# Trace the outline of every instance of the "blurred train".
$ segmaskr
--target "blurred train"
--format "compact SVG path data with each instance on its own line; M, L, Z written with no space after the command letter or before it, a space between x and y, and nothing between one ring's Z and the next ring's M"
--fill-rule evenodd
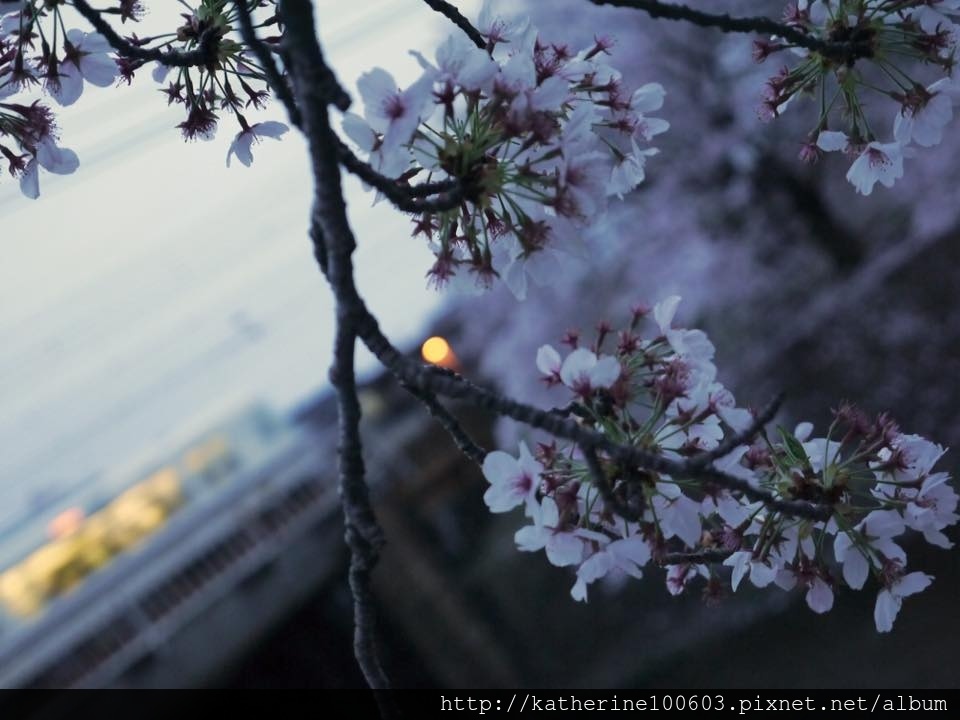
M244 466L255 463L290 430L265 407L252 405L226 417L198 436L173 450L161 461L147 463L141 471L120 470L119 478L95 480L60 500L49 523L33 518L23 524L23 535L39 543L23 557L0 568L0 609L6 616L0 627L36 616L53 601L73 591L89 577L121 555L137 548L164 526L170 518L185 506L197 501ZM119 493L111 491L119 485Z
M336 480L337 411L334 395L326 389L281 416L257 402L222 407L180 424L171 437L154 438L145 454L96 477L45 487L0 519L0 688L135 687L196 687L213 683L287 614L333 578L339 578L347 560ZM393 452L416 441L429 426L429 417L390 377L381 374L364 378L359 389L365 432L377 433L379 442L368 447L371 490L377 492L389 473L375 468L397 468ZM435 336L423 344L422 360L447 367L459 367L448 342Z

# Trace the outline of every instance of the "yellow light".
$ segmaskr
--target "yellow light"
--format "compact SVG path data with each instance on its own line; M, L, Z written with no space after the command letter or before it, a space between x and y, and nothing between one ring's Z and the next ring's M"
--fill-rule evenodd
M433 336L426 340L422 346L422 356L425 361L432 364L444 366L451 360L453 354L449 344L444 338L437 336Z

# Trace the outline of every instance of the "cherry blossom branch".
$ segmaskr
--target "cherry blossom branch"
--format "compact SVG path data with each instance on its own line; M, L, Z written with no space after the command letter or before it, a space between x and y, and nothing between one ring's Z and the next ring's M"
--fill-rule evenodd
M474 384L449 370L423 365L402 355L382 333L376 320L356 294L352 304L358 336L388 370L400 379L423 390L466 401L476 406L576 443L583 449L601 450L614 460L680 478L696 479L741 493L750 500L764 503L768 508L796 517L815 520L827 520L832 514L832 506L797 500L783 500L764 490L755 487L745 480L720 471L712 465L702 466L689 460L675 461L658 454L619 444L600 433L550 411L544 411L508 398Z
M453 414L437 400L435 396L407 383L401 381L401 385L411 394L422 402L430 413L450 436L463 454L479 466L483 464L487 451L476 443L463 428Z
M847 42L825 41L810 35L794 27L762 16L746 17L735 17L728 14L717 14L700 11L681 4L670 4L656 0L588 0L594 4L637 9L645 12L653 18L688 22L698 26L715 28L727 33L742 33L776 35L793 44L819 53L834 60L851 63L860 57L868 57L873 53L869 42L852 40Z
M485 49L487 45L486 41L480 33L458 9L450 3L443 0L423 0L429 7L445 16L464 32L478 48Z
M73 6L108 42L118 53L124 57L146 61L153 61L172 67L206 66L214 59L216 28L211 27L200 36L198 45L195 49L187 51L167 50L137 46L120 36L108 21L102 17L102 12L91 7L86 0L72 0Z
M380 192L396 207L403 212L416 213L441 212L458 207L464 199L464 192L460 183L454 180L434 182L411 186L401 184L396 180L380 174L373 167L359 159L345 144L337 140L338 157L343 167ZM430 195L437 195L432 198L426 198Z
M356 245L347 217L342 191L335 135L330 126L328 112L330 71L326 66L315 31L312 3L308 0L279 0L287 29L290 66L302 119L302 128L308 142L315 187L311 234L317 256L324 258L321 266L334 292L336 303L337 327L335 359L330 378L337 390L340 431L340 492L346 527L346 541L351 553L350 585L354 603L354 652L366 680L375 691L389 690L390 684L380 662L376 639L376 617L370 575L378 559L383 536L372 507L365 478L359 429L360 411L354 372L354 350L356 337L354 304L358 299L353 278L352 254ZM397 715L392 700L387 693L377 692L377 699L383 718Z
M257 36L246 0L234 0L234 4L237 9L241 35L246 45L254 54L262 67L268 83L274 94L281 102L287 111L291 124L299 128L301 124L300 112L295 102L290 88L280 71L270 49Z

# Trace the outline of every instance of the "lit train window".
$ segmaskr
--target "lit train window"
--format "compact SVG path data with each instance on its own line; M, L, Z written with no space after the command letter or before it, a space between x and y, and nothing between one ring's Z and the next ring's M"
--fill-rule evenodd
M12 615L29 616L37 613L51 600L70 591L96 570L106 565L117 555L132 548L162 527L168 518L183 502L180 476L174 468L166 467L154 473L136 485L126 490L101 510L86 518L75 508L60 514L51 525L62 534L36 550L21 562L0 574L0 601Z

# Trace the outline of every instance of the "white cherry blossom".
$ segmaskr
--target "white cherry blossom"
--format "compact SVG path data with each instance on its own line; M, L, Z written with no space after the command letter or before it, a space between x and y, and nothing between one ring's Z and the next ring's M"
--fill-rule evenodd
M586 396L598 389L608 388L615 383L621 372L620 366L615 358L608 356L598 356L591 351L584 348L579 348L570 353L563 362L559 372L562 383L578 394Z
M899 513L894 510L877 510L872 512L854 529L863 544L867 546L870 559L865 555L865 551L858 546L848 532L839 532L834 542L834 554L837 562L841 564L844 579L852 589L862 589L868 576L870 567L874 564L872 557L873 552L878 552L885 558L906 563L906 554L892 539L902 534L905 529L905 523Z
M892 631L893 624L901 608L903 598L921 592L931 584L934 577L921 572L912 572L901 577L879 592L875 605L874 616L877 631L882 633Z
M226 164L229 168L233 155L244 165L249 167L253 161L252 148L253 143L259 142L261 138L267 137L279 140L290 128L283 123L275 121L265 121L248 126L236 135L228 149Z
M521 505L525 505L528 514L534 511L536 504L536 494L540 481L540 475L543 468L533 457L525 443L521 443L519 457L515 458L507 453L500 451L489 452L484 459L482 468L484 476L490 484L484 495L484 500L491 512L498 513L507 512Z
M51 95L60 105L67 106L76 102L82 94L85 81L100 87L108 87L114 83L118 74L116 63L110 54L112 49L105 37L96 32L88 33L75 28L67 32L67 46L65 50L65 59L59 64L57 77L48 82L48 89Z

